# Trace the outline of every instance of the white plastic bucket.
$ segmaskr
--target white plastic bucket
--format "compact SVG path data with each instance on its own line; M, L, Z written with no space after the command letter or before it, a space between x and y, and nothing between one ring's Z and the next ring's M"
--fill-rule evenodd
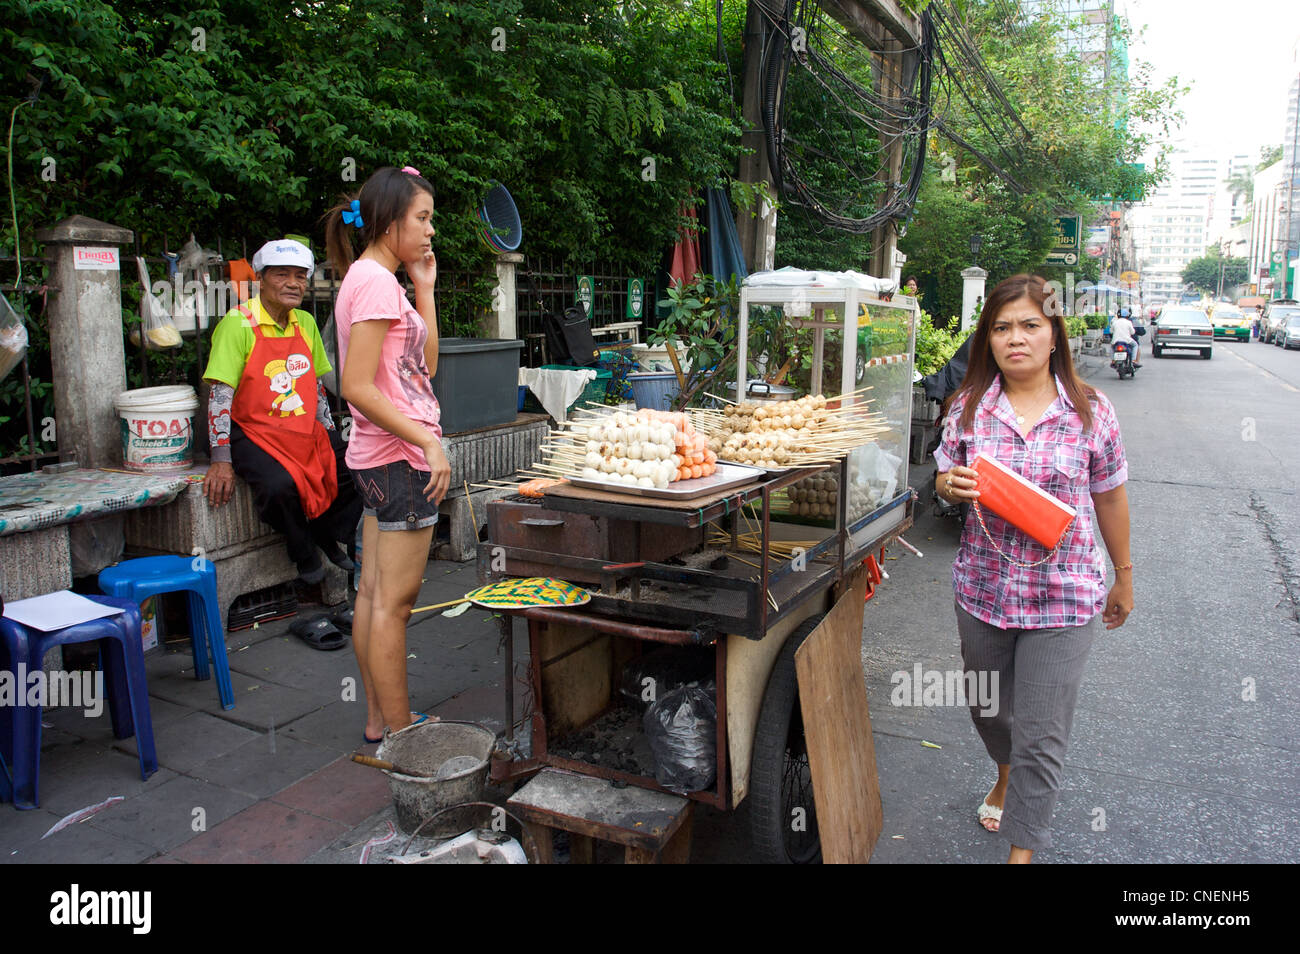
M193 420L198 407L198 400L194 388L187 386L163 386L121 392L113 403L120 416L124 468L144 472L161 472L185 469L193 466Z

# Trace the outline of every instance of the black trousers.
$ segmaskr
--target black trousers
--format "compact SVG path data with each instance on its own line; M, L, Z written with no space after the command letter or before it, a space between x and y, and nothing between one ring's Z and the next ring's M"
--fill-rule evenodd
M280 463L245 434L237 423L232 420L230 445L233 470L250 486L258 515L284 537L289 558L302 569L320 562L315 547L335 542L352 544L363 505L344 460L346 446L336 429L327 432L335 457L338 493L328 510L313 520L307 520L294 479Z

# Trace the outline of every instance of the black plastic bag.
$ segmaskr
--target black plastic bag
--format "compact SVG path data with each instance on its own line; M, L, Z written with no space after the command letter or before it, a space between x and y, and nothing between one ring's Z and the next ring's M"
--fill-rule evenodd
M621 675L619 692L625 704L641 712L658 698L686 685L710 680L716 665L716 653L712 647L668 646L645 653L629 661L624 667Z
M643 718L643 727L655 759L655 779L664 788L683 794L708 789L713 785L716 775L717 710L714 698L714 687L711 681L703 686L688 685L661 696L646 712Z

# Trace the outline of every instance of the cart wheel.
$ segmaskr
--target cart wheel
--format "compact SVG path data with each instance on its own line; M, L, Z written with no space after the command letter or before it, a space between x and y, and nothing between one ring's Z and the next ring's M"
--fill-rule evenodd
M820 863L821 853L810 770L798 694L794 656L795 651L823 619L820 614L804 622L790 635L777 659L764 694L754 740L750 777L751 820L753 842L761 859L767 863L786 864Z

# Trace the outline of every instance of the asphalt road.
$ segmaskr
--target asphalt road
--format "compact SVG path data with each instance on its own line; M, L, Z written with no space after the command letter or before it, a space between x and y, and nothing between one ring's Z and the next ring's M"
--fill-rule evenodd
M1135 379L1121 381L1097 358L1086 359L1085 378L1108 394L1118 411L1128 457L1136 607L1127 624L1098 638L1083 684L1054 823L1054 846L1036 856L1039 862L1294 862L1300 859L1300 511L1296 498L1300 459L1300 354L1260 344L1216 343L1209 362L1188 351L1153 360L1144 340L1144 365ZM977 825L974 812L995 774L964 707L893 707L891 677L896 671L961 669L949 576L959 534L956 522L938 520L922 505L908 539L925 553L923 560L897 551L886 563L892 578L868 607L864 628L864 655L886 825L873 863L1003 861L1006 844ZM928 500L929 467L914 467L912 481Z
M1300 458L1300 354L1265 345L1216 342L1211 361L1186 351L1153 360L1146 338L1138 377L1120 381L1098 356L1083 358L1082 375L1111 399L1117 410L1128 455L1136 606L1126 625L1097 639L1083 683L1054 822L1054 846L1036 854L1036 863L1235 863L1300 861ZM914 528L904 536L925 554L921 560L894 546L885 564L890 578L866 608L862 648L886 823L872 863L1005 862L1007 843L978 826L974 812L996 775L964 707L892 706L895 672L961 670L950 571L960 534L956 521L935 518L929 494L933 466L911 466L911 483L921 494ZM727 814L698 806L692 858L696 863L757 861L750 843L748 803Z

